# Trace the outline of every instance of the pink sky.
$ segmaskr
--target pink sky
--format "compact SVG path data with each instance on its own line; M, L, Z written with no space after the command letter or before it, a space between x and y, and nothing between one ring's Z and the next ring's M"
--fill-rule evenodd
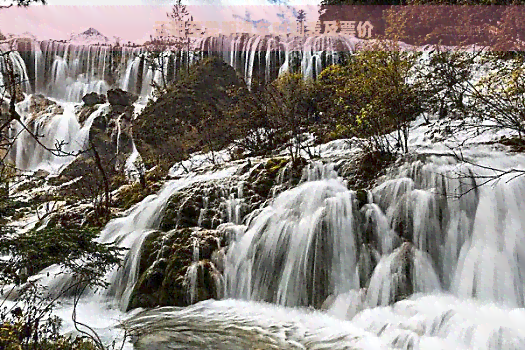
M120 37L122 42L130 41L139 43L149 38L149 34L154 34L155 22L167 20L166 13L170 10L170 6L137 5L129 6L76 6L49 5L45 6L31 6L27 8L11 8L0 11L0 31L6 33L21 34L25 32L31 33L40 39L68 39L72 33L80 33L91 27L96 29L109 38L116 36ZM281 11L287 11L290 22L296 22L289 9L274 5L254 6L232 6L194 5L187 8L193 16L195 21L231 21L233 13L242 16L249 11L255 19L265 18L273 22L281 20L275 14ZM317 6L312 5L308 6L293 6L297 9L301 8L317 17Z

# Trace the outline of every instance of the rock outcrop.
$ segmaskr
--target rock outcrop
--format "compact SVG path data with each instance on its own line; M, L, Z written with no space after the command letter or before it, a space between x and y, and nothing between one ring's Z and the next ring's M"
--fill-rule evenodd
M149 235L143 244L140 264L139 279L131 295L128 309L139 307L150 307L171 305L176 306L185 306L200 301L212 298L218 299L222 294L222 277L212 260L213 255L221 249L221 230L207 230L195 228L184 228L166 232L155 232Z
M110 89L107 93L107 98L110 105L115 106L125 106L123 107L131 106L138 100L138 96L129 92L125 91L121 89Z
M178 192L171 197L166 208L160 227L163 231L187 227L200 227L210 229L216 229L221 223L234 222L240 223L245 216L260 208L262 204L275 195L297 184L301 176L301 171L305 164L304 160L292 164L288 158L271 158L265 162L257 164L241 176L235 176L225 181L213 181L198 183L187 189Z
M141 253L140 276L130 299L129 308L163 306L182 306L212 298L218 298L222 292L222 273L224 269L225 252L236 233L237 226L231 223L242 224L251 213L255 213L275 194L299 182L302 166L306 163L301 161L292 164L288 158L273 158L255 165L248 163L239 169L238 173L226 179L202 182L178 191L169 199L159 226L160 231L152 233L143 244Z
M29 113L34 117L32 118L37 118L43 115L57 115L63 113L64 111L63 107L58 104L54 101L48 99L42 95L38 94L30 96L29 109Z
M245 84L239 79L234 69L219 58L208 58L192 67L189 74L183 76L155 101L150 101L134 122L133 131L135 141L137 148L147 165L163 164L169 166L187 157L190 153L202 150L207 150L211 147L222 148L234 139L234 124L228 124L227 114L234 104L235 91L241 88L245 88Z
M101 104L106 103L106 98L104 95L93 92L84 95L82 99L82 100L86 106L92 107L98 104Z

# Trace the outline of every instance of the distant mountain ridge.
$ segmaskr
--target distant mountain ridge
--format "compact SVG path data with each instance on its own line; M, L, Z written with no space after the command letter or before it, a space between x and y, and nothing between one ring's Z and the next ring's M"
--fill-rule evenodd
M71 34L69 41L73 43L86 44L98 44L96 43L105 44L110 44L115 42L115 40L110 39L94 28L91 27L85 31L81 33L75 34Z

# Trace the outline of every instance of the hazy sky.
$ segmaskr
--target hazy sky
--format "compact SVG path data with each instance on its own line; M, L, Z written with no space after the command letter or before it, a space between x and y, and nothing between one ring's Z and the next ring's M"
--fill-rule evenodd
M27 8L12 8L0 10L0 30L5 33L21 34L27 32L31 33L40 39L68 39L72 33L82 32L91 27L95 28L108 37L119 36L124 43L128 41L141 42L154 33L155 23L159 21L166 21L166 14L170 9L171 1L157 0L103 0L75 1L75 6L71 6L72 0L48 0L48 5L33 5ZM274 5L275 1L235 0L226 0L220 1L212 0L188 1L185 2L195 21L229 21L233 19L246 18L253 20L265 19L272 22L287 20L295 23L294 10L289 8L290 4L296 10L302 8L316 20L318 0L287 0L285 5Z

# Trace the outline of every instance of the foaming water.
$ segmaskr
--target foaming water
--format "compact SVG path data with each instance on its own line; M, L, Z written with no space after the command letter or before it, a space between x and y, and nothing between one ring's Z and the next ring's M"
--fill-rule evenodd
M135 349L356 349L413 349L444 350L452 349L479 350L517 350L525 347L525 312L521 309L511 309L470 299L460 299L450 295L435 294L431 295L417 295L389 306L378 307L359 311L354 315L343 315L330 311L331 315L310 309L290 308L264 303L229 299L218 301L209 300L184 308L166 307L143 312L133 316L124 324L133 336ZM359 295L346 299L359 301Z
M352 212L353 194L337 179L322 181L312 181L278 196L272 204L261 212L239 242L233 243L229 250L226 269L227 291L229 297L268 301L290 306L307 305L320 305L329 294L340 293L359 286L356 270L356 240L353 233L355 224ZM315 287L323 285L323 289Z
M226 349L238 350L253 349L320 349L390 349L374 335L347 322L333 318L321 312L302 309L292 309L269 304L228 299L219 301L205 301L186 308L178 308L166 307L140 313L125 324L134 336L140 334L140 338L134 346L138 349Z
M10 138L14 139L8 155L18 169L25 171L35 171L41 169L53 173L57 173L65 166L73 161L77 154L87 149L89 133L92 123L98 116L107 111L108 105L101 106L91 114L82 126L78 121L73 103L61 103L64 112L58 114L44 113L38 117L29 113L30 96L17 105L17 111L22 117L21 123L13 122L10 132Z
M205 301L186 308L165 307L140 313L124 323L135 337L135 348L140 349L342 349L427 349L431 350L466 349L515 350L522 349L525 344L525 312L521 309L509 309L493 304L467 299L459 299L450 295L418 295L393 305L364 310L349 318L345 315L333 317L322 312L306 309L288 308L270 304L237 300Z
M525 169L525 157L476 146L464 153L468 160L483 165L460 164L439 145L428 149L390 171L378 186L364 193L351 191L334 170L337 163L313 163L305 169L299 186L281 193L247 218L242 214L243 186L230 186L225 202L227 220L232 224L231 243L226 253L224 277L215 272L228 300L203 302L187 308L165 308L145 312L128 323L140 335L137 347L147 349L181 348L240 349L252 348L277 349L452 349L524 349L524 341L525 271L525 220L524 216L525 179L512 172L482 186L485 177L501 174L496 170ZM130 294L137 280L141 246L146 236L158 227L164 207L172 194L199 181L224 178L233 174L234 168L202 175L171 172L182 178L168 182L158 194L147 198L104 228L100 240L104 242L116 241L128 250L122 269L111 272L107 277L110 287L102 297L90 295L85 300L127 307ZM105 91L107 50L63 45L50 69L41 69L42 59L57 48L48 43L49 47L35 49L36 90L50 88L54 94L77 100L88 90ZM249 83L256 78L256 71L270 79L292 67L294 46L268 38L245 35L235 37L207 38L197 42L201 52L222 55ZM175 72L185 59L198 60L198 56L185 57L180 53L167 53L158 59L167 60L165 72L152 72L139 56L141 48L122 48L121 75L115 84L144 96L151 94L151 83ZM67 104L62 115L40 117L29 123L38 132L46 131L48 144L61 138L79 147L86 135L72 116ZM338 57L324 54L334 48L338 39L309 38L300 48L301 69L305 76L315 77L324 65L338 61ZM63 166L62 160L46 158L37 146L27 142L15 145L13 156L22 169L57 169ZM43 271L43 282L55 292L63 290L72 282L68 276L54 277L55 267ZM327 158L351 154L350 143L339 141L318 148ZM187 272L188 292L193 303L200 262L197 255ZM130 172L137 171L132 165L139 155L134 151L127 167ZM16 56L17 68L24 75L31 75ZM295 307L316 307L327 312L313 311ZM49 70L51 76L37 74Z
M351 323L378 335L388 343L400 349L469 349L512 350L525 348L525 313L523 309L513 309L491 303L484 303L477 300L456 297L449 295L417 295L409 299L399 302L390 307L382 307L366 310L354 317Z

